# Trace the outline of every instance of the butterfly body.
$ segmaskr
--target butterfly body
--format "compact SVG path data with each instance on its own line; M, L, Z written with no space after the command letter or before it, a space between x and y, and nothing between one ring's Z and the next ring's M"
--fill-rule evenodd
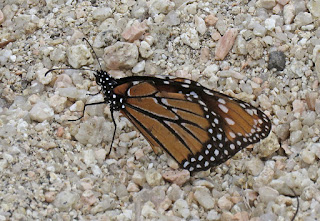
M136 76L114 79L106 71L96 71L96 78L97 84L100 85L106 102L110 103L111 113L118 110L134 124L137 129L141 132L148 141L154 150L158 147L163 149L178 162L181 167L190 171L202 171L218 165L224 162L233 156L239 151L250 144L253 144L268 136L271 130L271 122L267 116L258 109L247 103L204 87L198 83L188 79L181 78Z

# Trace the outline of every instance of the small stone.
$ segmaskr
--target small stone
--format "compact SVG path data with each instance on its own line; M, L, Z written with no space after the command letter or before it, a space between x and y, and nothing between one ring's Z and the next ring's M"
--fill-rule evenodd
M298 28L302 26L305 26L312 23L313 21L312 15L309 13L305 12L301 12L297 15L296 16L294 20L295 24L299 27Z
M249 172L254 176L256 176L260 174L264 167L264 165L262 161L258 158L252 158L252 159L246 162L246 167Z
M116 188L116 194L118 198L119 196L119 198L128 196L129 194L125 185L121 183L117 185Z
M62 127L58 127L57 132L56 133L57 137L62 137L64 133L64 128Z
M211 221L221 220L221 215L215 210L210 210L207 215L206 220Z
M178 199L173 205L173 208L172 208L174 215L181 217L185 219L189 217L190 215L190 210L189 210L187 201L186 201L182 199Z
M140 38L145 32L148 28L148 27L145 21L141 23L137 21L135 21L132 25L124 30L121 35L125 40L131 43Z
M45 103L41 101L39 101L34 105L30 111L30 118L35 121L39 122L43 122L43 121L52 119L54 115L54 112L52 108L50 108L50 106Z
M228 29L224 35L218 42L216 48L215 55L215 59L218 60L223 60L226 56L232 47L236 38L238 34L238 33L237 29L233 28L229 29Z
M87 92L86 90L79 90L75 87L69 87L67 88L57 88L56 90L59 94L60 96L74 99L78 100L82 100L86 98Z
M73 105L71 105L69 109L71 110L69 111L78 112L79 112L83 110L84 109L84 105L83 101L79 100L80 101L76 101Z
M316 101L319 96L318 92L307 92L306 96L306 100L309 110L310 110L314 111L316 106Z
M98 8L93 11L92 14L93 18L100 21L103 21L112 16L112 9L108 7L101 7L103 8Z
M269 57L268 65L268 69L270 70L274 68L278 71L283 71L285 67L286 62L286 58L284 53L281 51L272 51L274 52L270 52Z
M208 15L205 19L205 23L209 26L214 26L218 20L218 18L212 14Z
M51 191L50 192L46 192L45 195L45 201L49 203L53 202L55 199L56 193Z
M49 74L45 76L45 75L48 70L49 69L43 68L41 69L36 72L37 78L38 81L45 85L49 84L52 80L52 74Z
M149 13L154 16L154 15L162 13L162 14L166 14L173 10L175 5L174 2L173 2L169 0L158 0L156 1L151 1L151 4L149 8Z
M79 198L80 198L78 194L70 191L63 191L58 194L53 202L54 206L58 208L59 210L64 211L70 211L77 202L79 202Z
M150 45L145 41L142 41L139 47L139 50L141 57L146 58L150 57L153 53L153 52Z
M289 138L291 145L293 145L299 142L303 139L303 132L301 131L294 131L290 133L290 140Z
M143 206L141 210L141 215L146 218L149 219L157 217L157 213L155 209L154 210L155 206L152 202L148 201L149 202L146 202Z
M0 11L0 23L1 25L4 21L5 20L4 15L1 9Z
M201 35L205 34L205 33L207 29L205 22L201 17L197 16L194 17L195 21L195 25L196 29Z
M193 28L191 28L187 30L187 32L182 34L181 37L182 42L187 45L194 49L199 49L200 47L200 42L199 37L197 31Z
M163 178L168 181L176 184L181 186L182 185L187 182L190 178L190 172L186 170L178 171L180 170L169 170L171 171L167 171L162 174Z
M133 67L132 72L132 73L136 73L134 74L144 71L145 67L145 60L142 60L142 61L138 63Z
M154 169L149 169L146 173L146 179L147 183L151 186L156 186L160 185L161 181L162 181L162 177L160 173Z
M119 69L130 69L134 67L136 65L138 61L139 53L138 49L136 45L132 43L120 42L118 42L113 45L106 48L105 49L103 58L106 63L107 68L114 70Z
M259 0L256 4L256 5L259 9L261 7L267 9L271 9L276 6L276 1L274 0Z
M293 5L294 4L288 4L284 6L283 12L284 22L286 25L291 24L295 16L295 9Z
M273 18L269 18L265 20L265 28L270 31L274 30L276 25L276 20Z
M214 200L208 189L203 187L199 187L201 188L197 188L194 194L194 198L196 199L199 204L207 210L214 208L215 202L214 204Z
M226 70L218 72L218 74L217 75L221 77L227 77L225 78L230 77L236 79L241 80L245 78L245 75L230 69L231 70Z
M95 196L93 191L91 190L85 190L82 195L81 198L82 201L86 204L90 206L91 206L97 202L98 200L96 196Z
M295 113L296 113L303 114L301 113L305 110L304 106L304 102L300 100L294 100L292 104L294 114Z
M276 200L279 196L279 192L276 190L272 188L267 186L264 186L259 188L259 198L261 202L268 203Z
M68 49L67 54L69 64L74 68L79 68L86 65L92 64L94 60L90 51L86 46L81 44L82 45L78 45L72 46Z
M164 22L167 24L173 26L179 25L180 24L180 20L179 15L175 10L170 11L166 16L165 15Z
M132 181L142 187L145 184L146 180L145 174L140 171L136 171L138 170L134 171L134 173L132 177Z
M65 74L60 74L62 75L58 75L56 80L55 81L54 88L65 88L75 86L72 84L72 80L69 75Z
M316 157L314 153L307 149L303 149L305 150L302 150L301 155L302 160L306 163L310 165L313 165L315 163Z
M216 203L218 203L218 207L223 210L227 210L228 211L232 208L233 204L226 196L221 196L223 197L219 198L218 202Z
M259 24L257 24L254 26L253 33L253 34L260 37L264 37L267 31L266 27L263 26Z
M138 185L134 183L130 182L127 187L127 191L130 192L139 192L140 190Z
M307 7L313 16L318 17L316 18L320 18L320 1L318 0L310 0L309 2L308 0ZM0 23L1 25L1 21L0 19Z
M173 184L168 188L167 193L168 198L174 202L178 200L178 199L182 199L183 197L184 192L181 189L178 185L174 184Z
M313 111L309 111L307 112L303 112L302 118L303 118L302 124L310 127L316 122L317 114Z
M262 58L264 50L263 49L263 45L260 39L256 38L255 38L251 40L247 43L246 47L247 45L247 50L250 56L254 59L258 59Z

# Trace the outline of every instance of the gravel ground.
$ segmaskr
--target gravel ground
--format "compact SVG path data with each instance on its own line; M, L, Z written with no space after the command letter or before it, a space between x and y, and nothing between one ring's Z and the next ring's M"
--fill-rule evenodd
M240 0L236 1L200 0L116 0L112 1L14 0L0 0L0 80L0 220L263 220L291 220L297 209L297 195L300 201L299 210L295 220L320 220L320 105L319 90L320 68L320 0ZM105 159L110 149L113 128L108 105L89 106L84 117L78 121L67 121L80 117L84 104L100 101L102 96L87 96L99 91L92 72L75 70L55 71L43 76L50 68L65 67L99 69L97 61L83 37L87 38L94 48L104 69L115 77L135 75L171 75L192 79L207 87L244 100L261 109L269 116L273 124L273 131L268 138L250 148L242 151L225 163L208 171L191 174L178 168L177 163L164 153L155 154L141 134L137 132L128 120L116 112L117 131L111 154Z

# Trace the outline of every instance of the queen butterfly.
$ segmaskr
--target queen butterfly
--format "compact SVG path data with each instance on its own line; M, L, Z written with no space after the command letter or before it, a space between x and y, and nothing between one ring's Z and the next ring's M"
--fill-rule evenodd
M182 168L191 171L203 171L222 163L250 144L254 144L267 137L271 130L271 121L263 112L251 105L240 100L209 89L192 80L182 78L139 76L134 76L117 79L112 77L106 72L101 70L100 63L100 70L94 71L97 84L99 85L104 96L104 101L85 105L85 106L105 103L109 103L113 122L116 128L113 112L119 111L132 122L135 126L145 137L155 152L159 146L168 153ZM115 134L114 130L112 141L113 142ZM56 69L50 69L47 73Z
M105 101L86 105L91 105L105 103L110 103L110 107L114 124L113 112L120 110L123 115L129 119L144 136L155 152L159 146L178 162L181 167L190 171L202 171L225 162L239 151L250 144L256 143L269 135L271 128L271 122L267 116L258 109L247 103L237 99L206 88L191 80L182 78L135 76L115 79L104 71L95 71L96 82L101 88Z

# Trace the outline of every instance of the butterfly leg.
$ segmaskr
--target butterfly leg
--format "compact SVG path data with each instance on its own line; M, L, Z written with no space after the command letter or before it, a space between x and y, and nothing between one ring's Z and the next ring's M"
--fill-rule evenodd
M89 94L87 94L85 95L94 96L95 96L101 93L102 89L100 89L99 92L92 94L87 93Z
M114 111L112 110L112 106L111 109L111 115L114 126L114 130L112 138L112 143L111 141L110 149L107 155L108 157L110 155L112 148L113 143L115 136L117 126L114 118L114 113L113 115Z
M77 119L73 120L67 120L70 121L77 121L83 118L85 110L87 106L96 105L103 104L107 103L105 101L101 101L101 102L86 104L85 103L84 108L82 112L82 116Z

